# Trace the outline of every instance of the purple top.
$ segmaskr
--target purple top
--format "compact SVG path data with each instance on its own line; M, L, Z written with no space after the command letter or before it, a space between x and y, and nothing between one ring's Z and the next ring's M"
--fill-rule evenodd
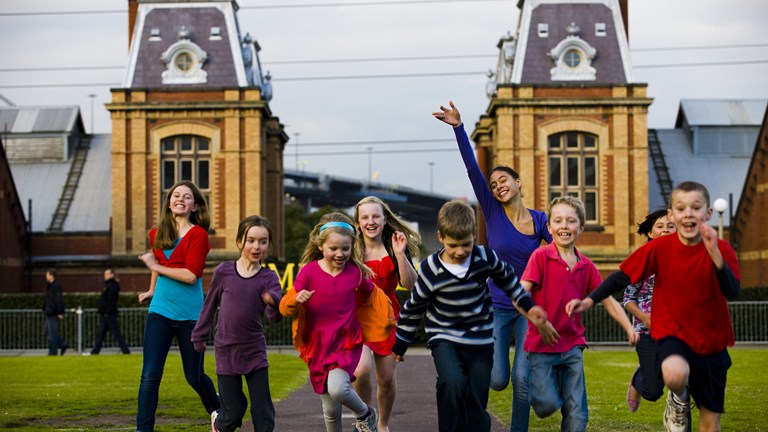
M235 261L221 263L214 271L210 288L195 328L192 333L192 340L197 351L204 351L215 312L219 308L219 314L214 343L217 375L242 375L268 366L266 345L261 316L265 314L270 321L277 322L282 318L278 308L282 296L280 282L275 272L263 267L254 275L248 278L241 276L237 271ZM270 294L274 302L274 306L265 304L261 296L266 292Z
M503 260L512 265L518 278L523 274L532 253L541 246L541 241L551 242L552 238L547 229L547 221L545 212L529 209L534 225L534 234L530 235L524 234L517 230L506 214L503 206L493 195L483 174L478 165L467 135L462 124L454 130L459 149L477 200L485 218L486 236L489 247ZM493 307L499 309L515 309L508 295L490 279L489 284Z

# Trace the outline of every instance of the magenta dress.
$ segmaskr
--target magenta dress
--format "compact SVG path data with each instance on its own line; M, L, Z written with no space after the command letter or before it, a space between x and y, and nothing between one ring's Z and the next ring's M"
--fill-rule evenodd
M363 342L361 328L355 317L356 302L355 293L356 288L363 296L369 296L373 289L373 285L370 280L362 275L358 267L349 263L340 274L333 276L325 272L320 266L318 261L314 261L302 267L293 284L297 294L303 290L315 291L313 295L304 305L305 318L303 339L306 343L300 357L308 364L311 385L317 394L324 394L329 370L340 368L347 372L352 380L361 356Z

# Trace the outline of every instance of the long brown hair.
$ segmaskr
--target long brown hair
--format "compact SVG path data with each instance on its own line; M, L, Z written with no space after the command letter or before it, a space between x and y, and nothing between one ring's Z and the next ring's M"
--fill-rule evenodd
M330 233L336 233L343 236L349 236L352 240L352 249L349 261L360 269L365 277L370 278L373 274L372 270L360 260L359 255L356 251L356 239L357 235L354 229L353 222L350 218L343 214L338 212L332 212L322 216L310 234L310 237L302 257L301 264L303 265L323 258L323 254L319 247L325 243ZM339 226L330 226L320 230L327 222L343 222L348 224L353 229L349 229Z
M173 192L180 186L186 186L192 191L195 203L198 207L196 211L190 214L189 219L192 224L197 225L207 231L210 226L210 218L207 204L203 196L195 184L188 180L183 180L173 185L166 195L160 213L153 249L170 249L174 247L175 242L179 236L178 232L179 228L177 223L170 209L170 203Z

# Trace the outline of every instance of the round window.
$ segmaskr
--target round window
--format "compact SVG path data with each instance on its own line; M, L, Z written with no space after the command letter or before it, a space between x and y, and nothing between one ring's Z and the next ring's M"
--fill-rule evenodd
M182 52L175 56L174 63L175 67L180 71L184 72L188 72L192 68L194 60L193 56L187 52Z
M564 55L564 62L567 66L571 68L575 68L579 66L581 62L581 54L579 50L573 49L569 49Z

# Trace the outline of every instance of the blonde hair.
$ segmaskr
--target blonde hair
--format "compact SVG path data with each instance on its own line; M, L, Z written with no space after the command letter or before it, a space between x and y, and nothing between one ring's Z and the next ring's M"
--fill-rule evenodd
M349 261L360 269L365 277L370 278L373 274L372 270L362 262L356 250L356 240L357 236L351 219L342 213L336 212L332 212L322 216L311 232L301 260L301 265L324 258L323 254L319 247L323 245L331 233L335 233L344 236L350 237L352 241L352 248ZM348 224L351 229L337 225L328 226L323 229L323 225L330 222L342 222Z
M386 221L382 231L382 241L389 256L394 260L394 252L392 248L392 236L395 231L403 232L407 240L407 251L410 258L418 258L420 250L421 238L420 234L412 229L400 218L393 212L387 203L375 196L367 196L359 201L355 206L354 211L354 226L357 232L356 247L356 253L359 254L358 258L362 263L364 254L365 244L362 234L362 229L359 224L359 207L364 204L378 204L381 208Z
M477 226L474 209L464 201L455 199L447 202L440 209L438 215L438 230L441 236L446 237L451 237L455 239L463 239L471 235L475 235Z
M551 212L552 208L556 205L561 204L567 205L573 208L576 212L579 219L579 223L582 228L585 224L585 214L586 214L584 206L581 200L575 197L571 196L563 196L552 199L547 208L547 219L551 221Z

